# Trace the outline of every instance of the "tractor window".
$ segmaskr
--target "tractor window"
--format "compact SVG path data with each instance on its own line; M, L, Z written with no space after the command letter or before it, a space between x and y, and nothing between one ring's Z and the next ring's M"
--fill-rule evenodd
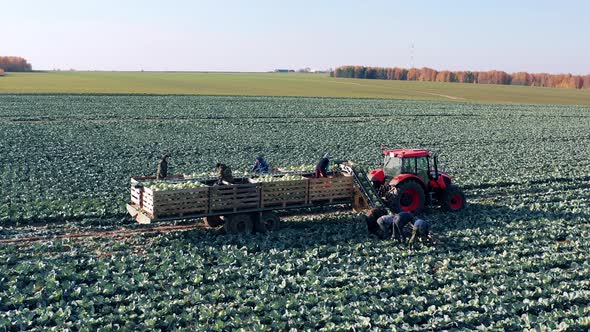
M418 157L420 158L416 158L417 168L417 175L426 181L429 178L428 173L428 162L427 157Z
M413 158L403 158L402 161L402 173L408 173L415 174L415 159Z
M388 156L386 156L384 160L384 172L386 176L392 176L392 177L397 175L400 174L401 170L402 163L402 159L394 157Z

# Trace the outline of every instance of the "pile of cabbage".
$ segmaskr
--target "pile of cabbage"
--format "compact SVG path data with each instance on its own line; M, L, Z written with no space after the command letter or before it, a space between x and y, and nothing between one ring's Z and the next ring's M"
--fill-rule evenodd
M147 187L154 191L158 191L177 190L182 189L203 188L208 186L198 181L180 181L174 182L176 181L162 180L154 180L152 181L145 181L141 183L144 187Z
M300 175L284 175L280 176L266 175L260 175L262 176L255 177L254 180L259 183L264 182L274 182L291 181L304 180L305 178Z

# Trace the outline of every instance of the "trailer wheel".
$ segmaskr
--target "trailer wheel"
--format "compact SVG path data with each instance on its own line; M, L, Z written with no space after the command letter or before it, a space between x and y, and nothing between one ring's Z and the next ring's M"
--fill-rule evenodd
M228 234L251 233L253 230L253 222L251 216L248 214L238 214L234 215L225 217L225 221L224 228Z
M453 185L449 185L443 193L442 208L447 211L456 211L460 210L464 208L466 203L464 193L457 186Z
M280 229L281 222L279 216L272 212L264 212L258 220L254 224L254 228L256 232L262 232L275 231Z
M221 216L212 216L208 217L204 217L203 219L206 226L213 228L220 226L224 223L223 218L222 220Z

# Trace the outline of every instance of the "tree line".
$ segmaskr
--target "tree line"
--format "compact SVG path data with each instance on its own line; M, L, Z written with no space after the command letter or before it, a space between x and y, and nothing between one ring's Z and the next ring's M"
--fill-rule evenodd
M438 71L427 67L406 69L396 67L392 68L380 67L354 66L340 66L330 73L331 77L373 79L394 80L449 82L484 84L492 84L515 85L547 87L584 89L590 88L590 75L585 75L534 73L520 72L509 74L503 71L492 70L490 71Z
M0 69L4 72L23 72L32 71L32 67L30 63L27 62L27 60L21 57L11 56L0 56Z

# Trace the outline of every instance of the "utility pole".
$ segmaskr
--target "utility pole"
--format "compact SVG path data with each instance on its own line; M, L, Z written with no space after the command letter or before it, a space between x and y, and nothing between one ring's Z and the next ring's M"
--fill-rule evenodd
M414 63L414 54L415 52L414 43L411 43L410 50L410 68L414 68L415 64Z

